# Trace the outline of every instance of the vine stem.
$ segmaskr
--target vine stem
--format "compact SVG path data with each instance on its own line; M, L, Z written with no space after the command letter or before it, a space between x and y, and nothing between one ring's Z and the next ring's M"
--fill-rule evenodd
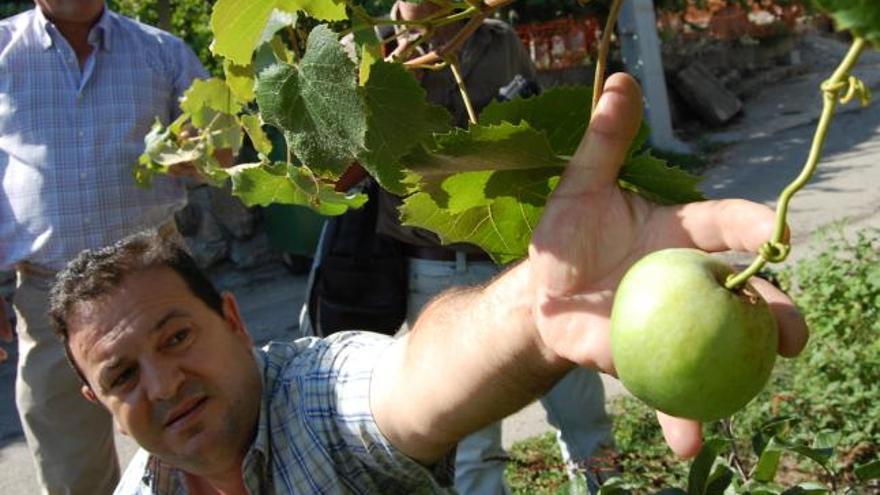
M592 99L591 115L594 113L603 92L608 53L610 48L611 39L623 1L624 0L614 0L608 15L600 44L594 76L593 101Z
M515 0L483 0L482 4L478 7L471 7L460 13L455 15L456 20L470 17L469 22L451 39L442 47L438 50L434 50L426 54L403 63L406 67L411 68L418 66L429 65L442 61L449 53L453 53L459 49L464 43L480 26L485 19L499 8L513 2ZM445 25L451 17L443 20Z
M725 287L731 290L737 289L765 266L768 261L775 262L784 261L791 247L783 240L786 233L786 220L789 204L793 195L809 181L818 165L835 110L842 91L847 90L847 95L842 99L844 103L852 97L860 83L849 75L866 46L866 41L862 38L855 38L846 56L829 79L822 84L823 100L823 107L820 119L816 129L807 160L799 176L782 191L777 207L775 228L772 238L760 249L759 254L748 268L737 274L731 275L725 283Z
M450 55L448 58L448 63L461 94L465 106L467 111L470 123L473 125L477 125L477 116L467 90L466 85L461 72L457 55Z

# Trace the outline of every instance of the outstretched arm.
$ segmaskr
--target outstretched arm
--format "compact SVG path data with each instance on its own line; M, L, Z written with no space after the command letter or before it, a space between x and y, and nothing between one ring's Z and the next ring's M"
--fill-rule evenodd
M379 427L400 450L421 461L431 462L438 459L464 435L514 412L544 392L576 364L614 374L610 348L610 314L615 288L628 268L647 253L669 247L693 247L712 252L730 250L756 251L771 235L775 213L767 207L741 200L713 201L663 208L617 187L616 177L641 120L641 95L635 80L623 74L610 78L588 130L544 212L531 242L529 258L484 287L448 293L429 304L411 333L394 345L374 373L371 400ZM757 281L756 287L768 301L780 325L779 353L796 355L807 341L805 323L788 298L769 284ZM699 423L658 414L667 442L679 455L694 456L701 446Z

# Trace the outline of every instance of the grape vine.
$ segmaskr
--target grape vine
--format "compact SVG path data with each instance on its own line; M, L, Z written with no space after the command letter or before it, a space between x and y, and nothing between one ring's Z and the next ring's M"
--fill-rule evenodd
M363 195L335 191L334 184L352 164L359 163L382 187L405 198L401 210L403 223L435 231L444 243L469 242L480 246L502 264L525 256L532 229L589 121L591 90L587 87L556 87L535 98L492 104L465 129L452 128L447 110L428 103L414 73L423 70L456 70L455 53L488 16L513 0L431 0L443 8L425 20L405 21L376 18L354 3L329 0L219 0L215 5L211 23L215 38L212 50L223 59L225 78L196 84L185 94L182 117L168 126L157 125L147 140L147 148L135 175L143 183L177 163L190 162L213 184L232 183L232 192L248 205L283 203L306 205L325 215L338 215L365 202ZM698 179L653 156L647 147L644 130L632 147L619 179L621 186L666 204L702 199L696 187ZM246 135L258 153L260 161L222 169L212 155L217 149L228 148L238 152ZM421 34L403 48L384 58L382 46L416 28ZM431 49L428 43L438 28L454 25L458 31L441 46ZM267 125L283 134L287 152L272 149L266 133ZM398 32L387 40L377 38L375 26L393 24ZM463 98L467 101L467 88L461 84Z
M866 46L865 38L856 37L843 61L830 78L821 85L823 96L823 108L806 163L800 175L781 193L777 207L777 220L772 238L760 248L759 254L750 266L740 273L732 275L725 284L728 289L738 288L764 267L767 262L777 263L785 260L791 249L790 245L784 238L786 234L786 217L792 197L798 191L809 181L818 165L826 137L838 102L845 104L858 97L862 105L866 106L870 99L870 91L860 80L850 74Z

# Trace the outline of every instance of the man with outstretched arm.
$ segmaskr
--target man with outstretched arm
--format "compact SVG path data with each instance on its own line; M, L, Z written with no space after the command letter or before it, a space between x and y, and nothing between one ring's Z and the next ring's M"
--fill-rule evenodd
M615 179L641 118L641 97L636 83L627 75L611 77L589 128L536 229L528 258L486 285L447 293L431 302L410 333L398 339L358 332L339 333L326 339L303 339L254 351L232 294L218 295L185 255L145 234L109 248L83 253L60 275L52 296L52 317L83 380L83 395L109 409L122 431L132 435L144 449L129 467L116 493L435 493L449 489L442 467L460 438L527 405L577 365L614 373L609 344L609 315L615 288L627 268L648 252L668 247L694 247L708 251L757 250L773 230L773 212L764 206L735 200L660 207L619 188ZM753 281L767 300L779 323L779 353L796 355L806 342L806 327L790 300L767 282ZM701 446L699 423L658 414L667 442L678 455L694 456Z
M15 333L0 295L0 341L12 342L17 335L17 363L4 363L7 354L0 348L0 366L16 366L15 404L35 467L35 481L43 495L108 495L114 490L120 475L111 419L104 410L80 400L78 380L70 370L46 315L49 288L58 270L82 250L106 246L143 229L161 226L168 235L177 235L174 216L186 203L186 181L176 177L158 177L151 188L138 187L131 172L144 148L144 137L157 120L168 126L180 114L179 101L194 80L209 76L194 53L180 38L112 12L103 0L35 0L33 9L0 21L0 268L16 272L16 288L9 303L16 316ZM171 174L192 175L194 169L190 163L170 168Z

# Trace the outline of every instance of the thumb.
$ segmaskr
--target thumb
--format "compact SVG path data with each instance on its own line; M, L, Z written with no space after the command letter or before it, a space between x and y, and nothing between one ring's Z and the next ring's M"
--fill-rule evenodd
M657 417L663 433L664 438L672 450L678 455L685 458L690 458L696 456L700 451L702 444L702 433L701 424L697 421L674 417L657 411Z
M606 82L602 96L591 118L590 124L557 189L557 194L570 195L577 195L600 190L614 183L632 142L641 124L642 112L642 100L640 87L634 78L624 73L618 73L611 76Z

